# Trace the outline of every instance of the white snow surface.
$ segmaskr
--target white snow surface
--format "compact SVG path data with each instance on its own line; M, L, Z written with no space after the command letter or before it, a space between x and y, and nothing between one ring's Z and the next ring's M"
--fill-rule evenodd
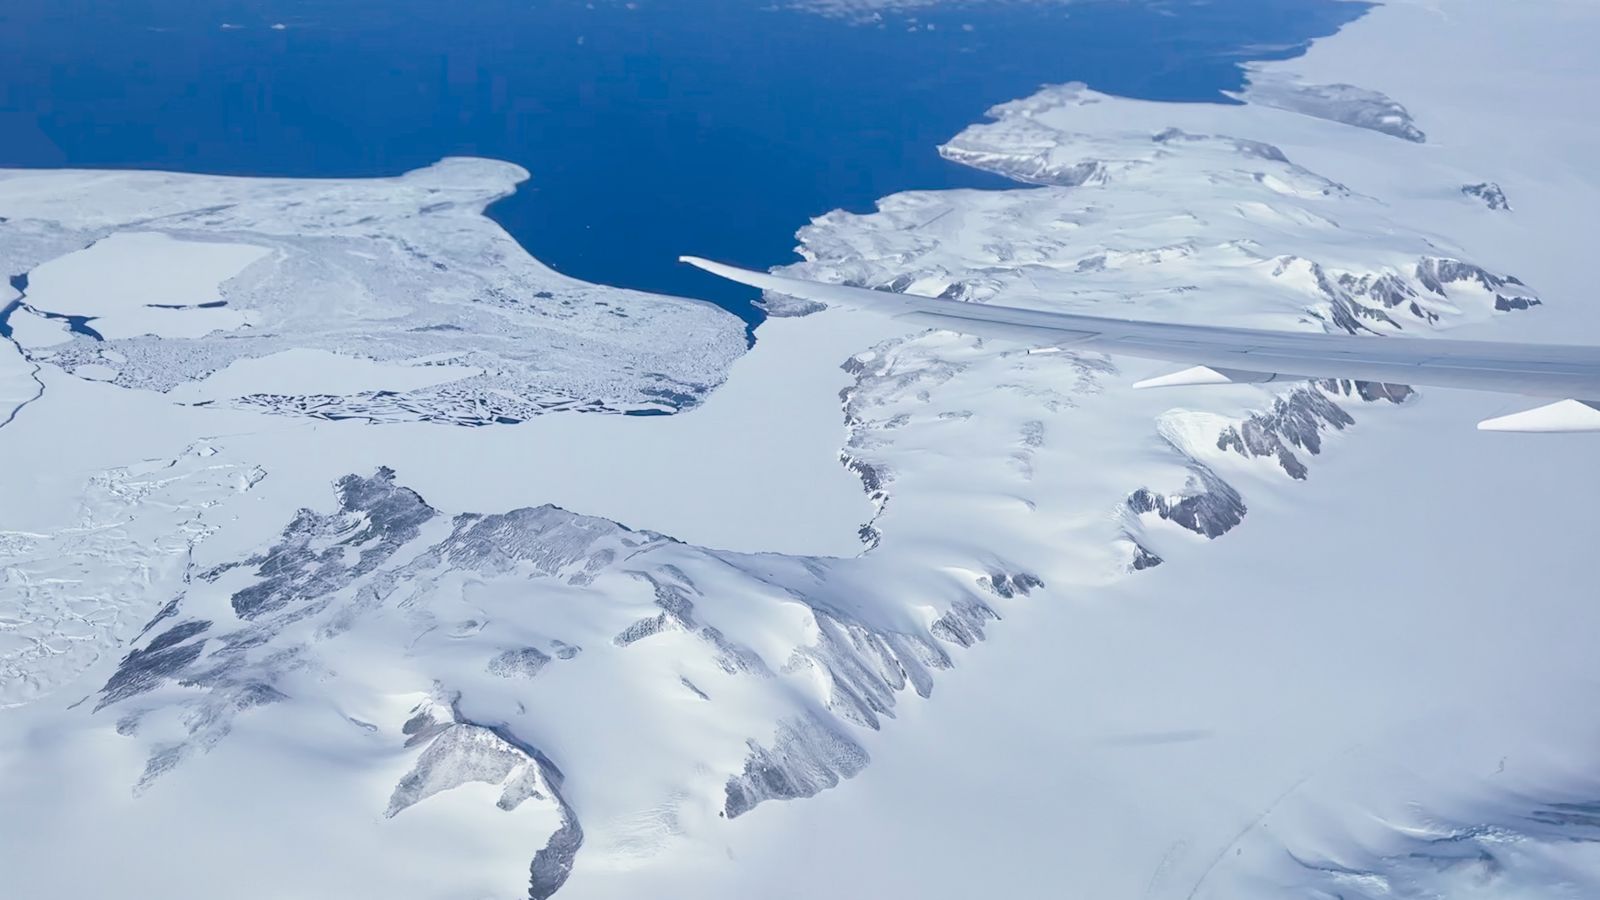
M0 345L1 467L0 571L0 871L18 896L81 896L159 883L163 897L865 897L1398 898L1591 897L1600 892L1600 721L1584 691L1595 682L1591 511L1600 489L1589 438L1476 434L1470 423L1518 407L1516 398L1336 385L1130 390L1152 365L929 333L906 335L872 314L832 311L768 321L754 350L727 368L728 317L699 305L576 284L540 268L479 214L521 174L487 161L455 161L395 180L317 183L85 172L0 174L0 257L11 270L94 274L87 253L131 240L212 256L181 297L221 297L248 317L231 334L282 333L246 353L212 354L192 332ZM1044 187L891 196L871 215L828 214L801 231L801 274L1133 317L1294 328L1600 341L1585 220L1600 203L1600 127L1564 101L1600 87L1588 45L1600 15L1586 2L1401 1L1382 6L1296 60L1261 67L1261 83L1362 86L1408 108L1424 143L1275 105L1143 104L1064 85L1005 105L945 146L946 155ZM637 409L644 368L717 390L676 416L539 415L519 424L450 428L434 390L508 371L579 408ZM239 393L268 383L300 398L311 368L334 397L412 391L412 405L341 421ZM492 314L461 302L494 275L486 251L575 305L557 316L513 290ZM460 315L480 343L502 317L528 329L485 358L407 330ZM43 306L48 277L9 294L39 313L91 315L79 302ZM284 294L292 269L329 273L313 303ZM451 269L402 302L371 286L423 273ZM1460 189L1492 180L1513 208L1494 211ZM555 348L563 362L536 379L515 363ZM431 365L452 381L407 381Z
M326 367L326 382L299 376L288 390L273 378L228 380L228 395L210 401L297 417L470 425L519 421L555 410L666 411L694 406L717 384L744 348L743 323L710 304L688 302L573 281L536 262L482 212L528 176L517 166L488 160L455 158L394 178L309 180L209 177L150 172L6 171L0 176L0 256L12 276L26 276L26 309L61 316L83 316L103 340L63 340L58 327L47 340L32 339L36 358L69 372L131 388L172 392L244 361L309 349L388 364L441 366L461 376L396 388L343 377L348 367Z
M48 261L29 273L28 306L40 312L86 316L95 331L106 339L150 335L168 338L192 338L243 327L249 320L242 312L212 305L221 302L220 285L270 253L267 248L236 244L177 241L164 233L118 232L80 251Z

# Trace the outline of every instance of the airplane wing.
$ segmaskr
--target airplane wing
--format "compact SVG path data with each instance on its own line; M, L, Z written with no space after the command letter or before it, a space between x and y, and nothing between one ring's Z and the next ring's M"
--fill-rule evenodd
M843 306L879 311L916 326L1015 340L1041 347L1082 348L1190 365L1184 371L1140 382L1135 387L1267 382L1272 380L1329 378L1507 392L1561 400L1532 410L1479 422L1479 429L1506 431L1600 431L1600 347L1387 337L1363 337L1137 321L983 304L809 281L747 270L686 255L681 260L716 275L766 291Z

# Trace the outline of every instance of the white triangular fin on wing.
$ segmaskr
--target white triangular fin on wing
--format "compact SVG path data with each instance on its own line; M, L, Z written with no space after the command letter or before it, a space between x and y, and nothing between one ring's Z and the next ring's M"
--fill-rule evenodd
M1567 399L1525 411L1484 420L1478 424L1478 430L1509 432L1589 432L1600 431L1600 402Z
M1180 386L1234 384L1253 384L1266 383L1286 377L1275 373L1258 372L1238 369L1203 366L1195 366L1180 371L1135 382L1132 386L1137 389Z

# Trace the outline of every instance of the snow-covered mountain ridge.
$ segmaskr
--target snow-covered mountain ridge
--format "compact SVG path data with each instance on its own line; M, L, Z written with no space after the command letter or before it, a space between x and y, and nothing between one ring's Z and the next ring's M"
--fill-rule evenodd
M1445 238L1404 222L1392 205L1297 164L1278 147L1256 138L1182 130L1203 117L1214 126L1235 124L1228 108L1200 108L1126 100L1069 83L991 109L992 123L970 127L940 149L947 158L1038 186L1032 190L906 193L885 198L871 216L833 211L799 232L804 262L788 270L803 277L982 302L989 301L1131 318L1376 334L1427 331L1539 305L1540 299L1519 279L1469 262ZM1210 410L1164 414L1159 430L1191 468L1181 484L1129 486L1128 567L1143 570L1162 561L1141 539L1146 515L1214 539L1239 524L1248 510L1245 498L1207 462L1224 452L1273 461L1293 479L1309 476L1305 457L1321 453L1323 435L1356 424L1348 405L1362 401L1404 402L1413 393L1405 386L1327 383L1270 394L1256 390L1258 408L1220 415ZM853 415L848 462L880 499L895 464L880 458L895 439ZM885 432L911 423L902 415L879 424ZM1269 111L1261 118L1282 127L1284 118ZM1087 363L1115 373L1109 361L1097 358ZM1006 354L1008 347L978 348L978 353ZM1246 134L1260 133L1261 126L1245 119ZM935 370L949 360L932 359L925 366Z
M1469 443L1453 428L1492 398L1361 385L1131 392L1149 365L930 333L908 335L869 316L833 310L773 321L719 389L683 416L544 416L516 425L470 429L278 415L126 383L119 359L38 368L45 391L0 432L0 465L35 476L6 485L4 665L18 705L0 711L0 785L5 870L25 894L85 894L159 882L165 896L730 896L1440 897L1541 885L1587 897L1595 722L1583 701L1594 615L1582 594L1587 522L1568 513L1598 488L1579 444ZM953 140L979 164L1060 183L1001 192L897 195L871 216L828 215L801 232L804 275L1129 316L1293 328L1425 334L1450 325L1577 338L1587 320L1570 234L1551 228L1552 196L1593 197L1592 182L1553 189L1463 138L1460 102L1351 63L1393 33L1435 72L1463 63L1449 48L1483 33L1551 35L1475 0L1453 0L1450 30L1404 3L1374 11L1380 29L1332 38L1334 63L1307 61L1309 84L1361 80L1403 97L1429 138L1422 143L1279 107L1139 104L1065 86L1019 102ZM142 225L97 236L107 253L237 240L314 265L332 248L224 228L127 245ZM22 299L42 305L108 260L69 240L29 258ZM352 371L294 356L211 383L217 397L311 369L359 382L458 358ZM18 306L10 321L31 354L102 343ZM195 278L168 307L103 309L103 324L218 314ZM636 397L639 381L574 365L568 383L607 384ZM603 312L574 326L599 345L627 345ZM300 352L392 363L344 342L329 352L314 328ZM1460 189L1492 180L1517 201L1511 212ZM186 176L160 176L174 208L196 209ZM89 233L65 219L42 231L13 217L0 234ZM244 278L201 249L227 296ZM649 297L640 306L692 319L709 313ZM131 337L164 355L196 338ZM837 541L828 553L792 549L777 538ZM845 481L853 504L807 503Z

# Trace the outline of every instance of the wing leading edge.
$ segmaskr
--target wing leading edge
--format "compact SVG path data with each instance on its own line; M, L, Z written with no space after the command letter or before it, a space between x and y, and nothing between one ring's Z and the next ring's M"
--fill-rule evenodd
M815 282L747 270L686 255L680 260L719 276L766 291L888 314L912 325L1008 339L1050 348L1081 348L1185 364L1190 369L1139 383L1144 387L1328 378L1474 389L1562 399L1558 403L1480 423L1484 430L1535 431L1600 431L1600 399L1600 379L1600 347L1387 337L1377 338L1137 321L983 304Z

